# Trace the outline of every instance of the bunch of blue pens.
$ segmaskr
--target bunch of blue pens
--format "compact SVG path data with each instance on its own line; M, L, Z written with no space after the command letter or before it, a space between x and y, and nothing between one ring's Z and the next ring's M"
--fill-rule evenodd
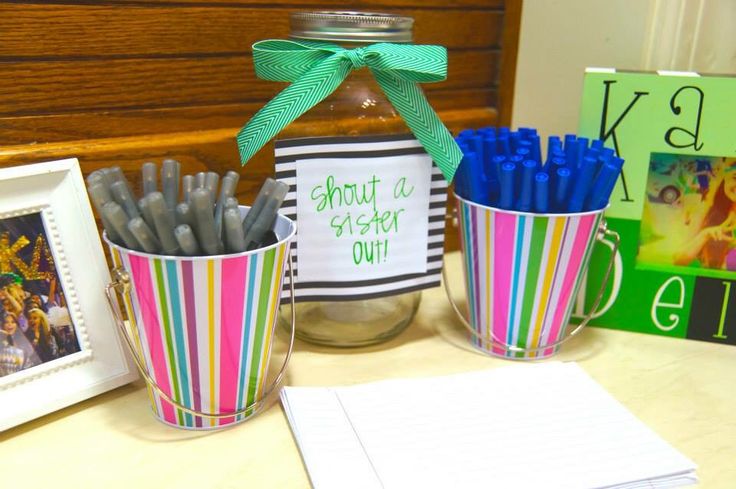
M602 140L593 140L573 135L566 135L563 143L558 136L549 136L546 158L542 158L541 141L536 129L524 127L512 132L508 127L488 127L476 130L469 129L460 132L456 140L464 155L455 179L455 192L461 197L481 205L522 212L547 213L574 213L599 210L606 207L624 162L612 149L604 147Z
M193 256L212 255L248 251L276 243L277 238L273 230L278 211L288 191L288 185L267 178L252 206L242 218L239 204L234 195L239 178L237 172L229 171L221 180L215 172L201 172L180 178L180 164L174 159L163 160L161 171L161 190L158 189L158 169L155 163L149 162L142 164L142 178L143 196L137 200L129 183L119 167L105 168L91 173L87 178L88 193L102 221L108 237L113 242L131 249L155 254Z

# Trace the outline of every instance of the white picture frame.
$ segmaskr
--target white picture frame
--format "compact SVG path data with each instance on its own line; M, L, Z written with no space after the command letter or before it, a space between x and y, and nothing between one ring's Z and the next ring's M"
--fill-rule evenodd
M74 329L79 350L69 346L66 354L16 371L6 370L0 378L0 432L7 429L133 381L138 375L121 339L105 297L105 287L110 281L109 272L77 158L0 169L0 223L18 217L35 222L34 214L41 214L44 235L53 260L54 280L61 288L61 292L53 297L63 297L62 304ZM3 260L2 228L0 225L0 273L9 271L19 261ZM1 303L2 315L7 315L5 306ZM26 326L32 322L23 317ZM23 313L31 318L32 313Z

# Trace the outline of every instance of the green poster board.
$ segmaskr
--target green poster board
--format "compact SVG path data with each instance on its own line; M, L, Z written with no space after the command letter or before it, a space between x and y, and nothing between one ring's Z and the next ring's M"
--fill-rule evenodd
M703 76L693 73L653 73L623 72L610 69L588 69L585 74L579 132L583 136L602 139L626 160L624 169L611 198L611 204L606 214L609 228L620 233L621 241L614 272L591 322L595 326L731 344L736 344L736 77ZM574 317L579 318L591 308L611 253L610 247L596 246L584 292L578 299Z

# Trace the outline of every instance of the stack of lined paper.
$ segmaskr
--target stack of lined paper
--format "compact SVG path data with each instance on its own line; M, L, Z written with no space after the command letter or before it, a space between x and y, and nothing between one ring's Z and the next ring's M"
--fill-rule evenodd
M574 363L547 363L504 367L492 370L434 378L390 380L355 386L329 388L287 387L282 390L282 402L314 487L318 489L335 488L470 488L483 487L506 488L668 488L696 483L695 464L669 445L621 405Z

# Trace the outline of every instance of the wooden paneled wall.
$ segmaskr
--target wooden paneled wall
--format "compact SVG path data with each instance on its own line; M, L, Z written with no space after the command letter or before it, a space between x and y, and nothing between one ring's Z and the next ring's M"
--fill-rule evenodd
M139 183L138 168L143 161L174 157L183 163L182 172L239 170L242 175L237 197L248 203L265 176L273 172L273 147L269 145L241 170L234 135L262 104L284 87L280 84L258 80L253 70L250 46L259 39L287 37L289 11L302 10L346 9L345 1L327 0L268 1L264 0L56 0L48 2L14 0L0 5L0 167L76 156L85 174L103 166L120 165L136 187ZM449 50L448 81L424 85L429 99L450 130L493 124L498 120L497 106L509 111L513 86L521 0L355 0L350 9L395 12L415 17L415 42L446 45ZM453 231L449 248L456 247Z

